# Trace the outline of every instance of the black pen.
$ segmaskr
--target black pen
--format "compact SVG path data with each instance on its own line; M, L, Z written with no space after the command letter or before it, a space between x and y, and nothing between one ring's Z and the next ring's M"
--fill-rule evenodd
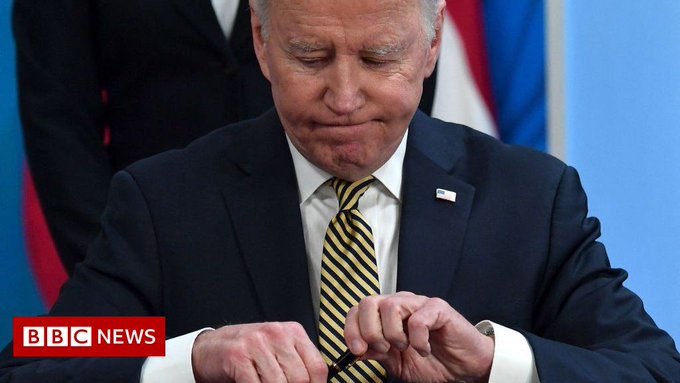
M358 356L354 355L347 349L338 359L329 366L329 371L327 381L328 382L343 370L349 367L358 360Z

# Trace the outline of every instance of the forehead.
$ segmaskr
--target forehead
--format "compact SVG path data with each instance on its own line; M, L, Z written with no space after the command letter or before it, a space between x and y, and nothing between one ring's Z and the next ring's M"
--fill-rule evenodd
M401 39L404 35L422 30L422 25L419 0L270 0L270 20L276 30L285 39L312 40L316 41L336 37L342 38L346 42L369 39L375 42L389 44Z

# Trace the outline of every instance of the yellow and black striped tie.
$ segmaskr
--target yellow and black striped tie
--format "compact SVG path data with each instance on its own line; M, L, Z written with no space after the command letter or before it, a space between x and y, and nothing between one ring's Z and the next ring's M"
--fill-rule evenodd
M344 325L346 315L351 307L357 304L365 296L380 294L379 284L372 232L370 227L358 209L358 201L375 179L372 175L352 183L336 178L329 180L338 197L340 210L330 223L324 240L321 273L319 336L320 347L325 360L329 364L336 360L347 348L344 341ZM383 382L387 376L385 370L377 361L359 361L335 377L333 382Z

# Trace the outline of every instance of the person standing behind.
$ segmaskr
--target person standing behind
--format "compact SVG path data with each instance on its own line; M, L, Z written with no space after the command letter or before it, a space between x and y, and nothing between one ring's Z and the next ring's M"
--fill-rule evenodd
M146 0L118 2L61 0L46 1L14 0L13 26L16 43L20 109L27 156L40 201L56 247L68 274L72 273L74 265L85 257L87 247L99 230L99 217L104 208L111 177L117 171L137 160L168 149L183 147L196 138L224 125L256 116L273 106L269 84L261 73L253 50L248 2L235 0Z

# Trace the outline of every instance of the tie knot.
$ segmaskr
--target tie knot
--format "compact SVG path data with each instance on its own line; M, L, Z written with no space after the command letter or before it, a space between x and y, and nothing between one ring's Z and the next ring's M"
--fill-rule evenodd
M371 175L353 182L346 181L336 177L332 178L329 182L335 191L339 202L340 211L355 209L357 208L359 198L364 194L371 184L376 178Z

